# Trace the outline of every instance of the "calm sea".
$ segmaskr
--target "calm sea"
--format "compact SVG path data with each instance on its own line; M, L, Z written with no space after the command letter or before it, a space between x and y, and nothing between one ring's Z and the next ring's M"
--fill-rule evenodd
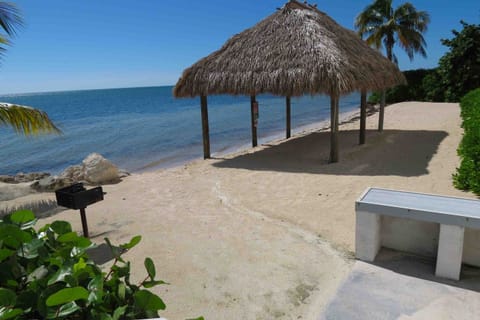
M143 171L180 164L203 156L199 99L175 99L172 95L172 86L154 87L37 93L0 96L0 101L30 106L46 111L50 117L62 130L64 134L60 136L49 135L32 138L16 135L13 130L7 127L0 127L0 174L14 174L18 172L46 171L57 174L68 166L80 163L89 153L98 152L122 168L132 172ZM249 148L251 139L249 97L237 97L223 95L208 97L211 145L212 153L224 153L236 150ZM260 114L258 128L259 142L264 143L283 136L285 129L285 98L261 94L258 98ZM292 99L292 123L293 133L298 132L304 126L323 121L329 118L329 98L325 96L307 96ZM359 94L353 94L340 99L340 112L349 112L359 107Z

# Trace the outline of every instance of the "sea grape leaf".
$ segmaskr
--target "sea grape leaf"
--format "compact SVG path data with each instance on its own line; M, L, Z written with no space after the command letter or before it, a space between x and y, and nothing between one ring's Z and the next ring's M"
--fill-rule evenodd
M49 296L55 293L64 288L64 284L62 283L56 283L47 287L41 292L39 292L39 294L38 298L36 302L36 308L38 312L43 318L47 318L48 314L51 310L53 308L48 308L46 304L46 301Z
M9 289L4 288L0 288L0 306L4 306L6 307L10 306L14 306L16 302L16 293L13 291Z
M66 232L68 233L61 234L57 239L58 242L65 243L72 243L77 246L81 248L85 248L90 246L92 242L88 239L84 237L79 236L76 232Z
M120 318L124 315L126 308L127 310L127 306L122 306L117 308L116 308L113 314L112 320L117 320L122 319Z
M49 308L48 311L47 319L55 319L64 317L69 315L81 309L80 308L75 302L70 302L63 305L59 308L57 309L53 308Z
M148 274L152 281L154 280L156 273L156 271L154 263L151 258L147 257L146 259L145 257L144 264Z
M124 283L120 282L118 285L118 289L117 293L120 300L123 301L125 300L126 291L126 287Z
M10 220L14 223L18 225L21 225L28 222L35 220L35 216L32 211L28 210L20 210L15 212L10 215Z
M61 306L58 315L58 317L63 317L73 313L81 309L80 308L75 302L71 302Z
M77 233L72 231L73 232L68 232L60 235L56 240L62 243L73 242L79 241L78 240L79 237Z
M14 288L14 289L18 286L18 282L16 280L12 279L7 279L6 283L5 284L6 287ZM1 278L1 274L0 276Z
M3 241L4 245L13 248L17 249L23 243L28 242L32 240L32 235L27 232L21 230L18 226L7 224L0 224L0 241Z
M89 293L85 288L77 286L79 287L65 288L58 291L48 297L46 301L46 305L50 307L50 306L54 306L61 305L72 302L76 300L87 300Z
M74 273L76 273L80 271L85 269L87 265L85 262L83 258L80 258L78 262L75 265L74 263L73 269Z
M70 274L67 274L64 279L64 281L68 286L69 287L74 287L78 286L79 282L77 277Z
M95 302L102 301L103 295L103 276L102 274L98 274L92 279L91 279L87 287L89 291L89 295L88 300L90 303Z
M21 230L25 230L33 228L36 223L39 220L35 218L35 219L24 223L20 225Z
M137 235L132 238L129 243L123 244L120 245L121 248L128 250L132 248L138 244L141 240L143 238L139 235Z
M7 249L2 248L1 250L0 248L0 262L1 262L12 255L15 251Z
M48 274L48 270L44 265L40 265L42 266L37 267L34 271L29 274L27 279L27 283L31 283L30 282L42 279Z
M154 294L146 290L140 290L134 293L134 300L137 307L140 309L148 311L149 310L151 311L164 310L166 306L165 305L161 298Z
M42 240L38 239L33 239L29 242L25 243L17 250L17 254L21 257L28 259L33 259L38 257L39 255L38 250L42 247L43 247L44 243Z
M88 250L88 247L79 247L75 246L71 249L70 253L70 257L74 257L83 256L86 251L87 248Z
M58 269L56 273L51 276L48 282L48 285L51 285L58 282L64 281L65 277L73 273L71 265L67 264L64 264Z
M130 265L128 262L126 265L122 266L116 265L112 266L112 269L119 278L125 277L129 275L130 273Z
M72 232L72 229L70 223L65 221L54 221L50 226L50 227L53 231L59 235L61 235Z
M23 312L23 310L18 308L13 309L11 308L0 307L0 319L2 320L13 319L22 314Z

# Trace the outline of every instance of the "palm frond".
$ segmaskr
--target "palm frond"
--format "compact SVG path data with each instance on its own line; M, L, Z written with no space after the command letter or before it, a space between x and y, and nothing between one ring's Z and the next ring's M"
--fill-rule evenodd
M12 3L8 2L0 1L0 27L10 36L15 36L17 28L23 26L23 20L20 13L19 9Z
M28 107L6 103L0 103L0 125L11 126L17 133L25 135L36 135L42 133L51 133L60 134L62 133L49 118L47 114L40 110Z
M16 33L18 27L23 26L23 20L21 16L20 12L17 7L13 4L8 2L0 1L0 29L4 30L5 34L0 34L0 59L2 58L6 50L4 46L6 45L10 45L9 37L14 37Z
M371 32L365 40L368 45L377 49L382 49L382 44L383 34L381 31L377 30L373 31L375 32Z
M397 32L400 46L405 50L410 52L409 56L412 61L413 57L413 53L418 53L424 57L426 57L426 43L424 38L422 34L414 30L406 28L399 28Z
M407 2L394 9L392 7L392 0L375 0L372 4L366 7L364 11L358 15L355 22L355 26L361 36L366 38L368 44L380 49L383 44L391 54L390 58L394 60L394 56L392 50L394 44L398 42L401 48L404 49L411 61L416 53L426 57L426 44L423 35L427 30L430 19L429 14L424 11L418 11L411 3Z
M410 3L405 3L397 8L394 13L395 18L399 25L409 26L410 28L422 33L426 32L428 28L428 24L430 23L430 18L429 14L425 11L417 11L415 7Z

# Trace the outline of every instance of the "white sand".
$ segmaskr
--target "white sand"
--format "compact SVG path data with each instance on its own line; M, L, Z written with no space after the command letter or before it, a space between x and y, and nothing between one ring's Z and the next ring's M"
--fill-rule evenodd
M382 134L376 133L377 115L368 118L367 145L358 146L358 121L341 125L340 163L328 164L329 132L319 132L301 136L281 143L274 143L222 159L202 160L177 168L133 175L120 184L103 187L107 194L104 201L87 208L88 221L93 241L100 242L106 235L115 243L125 242L138 233L144 237L142 243L127 255L133 261L135 278L144 278L143 257L150 256L156 262L159 277L172 284L155 289L167 302L167 310L162 315L172 320L202 315L209 319L315 319L351 267L354 244L354 202L367 187L372 186L467 197L474 196L454 189L451 176L459 162L456 152L461 136L459 105L409 102L393 105L386 109L385 130ZM81 230L80 218L76 212L68 210L41 221L45 223L58 219L71 221L76 230ZM26 199L17 199L0 204L11 206Z

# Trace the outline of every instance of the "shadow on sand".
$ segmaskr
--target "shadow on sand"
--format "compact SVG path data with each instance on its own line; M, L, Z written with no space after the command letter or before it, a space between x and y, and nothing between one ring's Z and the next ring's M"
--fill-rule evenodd
M98 245L95 247L87 250L87 254L89 257L91 259L97 264L101 265L113 260L114 260L114 256L110 249L106 243L101 243L103 244Z
M330 132L316 132L286 141L276 145L264 145L264 148L253 153L243 154L230 159L224 158L216 158L223 160L212 165L221 168L238 168L252 170L341 175L352 175L383 176L392 175L409 177L428 174L428 165L431 159L436 152L440 144L448 135L446 131L406 130L386 130L382 133L372 130L367 131L366 145L358 145L359 135L358 130L340 131L339 138L340 162L333 164L328 163L330 143Z
M30 210L35 213L36 218L45 218L56 214L67 209L58 206L56 201L52 200L39 200L41 201L36 201L26 204L21 205L14 207L0 208L0 217L4 216L10 213L20 210Z
M460 280L456 281L442 278L435 276L435 268L436 262L435 258L423 257L416 255L384 248L382 248L376 258L371 264L390 270L397 273L434 282L441 283L473 291L480 292L480 268L470 266L463 264L461 271Z

